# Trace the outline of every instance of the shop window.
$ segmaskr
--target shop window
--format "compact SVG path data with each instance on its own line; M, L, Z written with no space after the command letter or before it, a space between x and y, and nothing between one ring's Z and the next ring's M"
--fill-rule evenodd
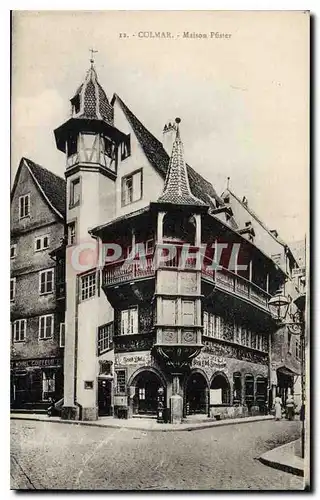
M237 372L233 374L233 400L234 404L241 403L242 397L242 380L241 373L239 372Z
M43 371L42 386L42 399L44 400L48 400L49 398L54 396L55 390L55 373L53 372L48 371Z
M125 370L116 370L116 392L119 393L125 393L126 391L126 374Z

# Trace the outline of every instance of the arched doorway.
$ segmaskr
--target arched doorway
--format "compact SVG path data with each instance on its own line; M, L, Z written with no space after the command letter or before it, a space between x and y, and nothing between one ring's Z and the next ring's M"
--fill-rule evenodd
M206 378L199 372L191 373L187 380L186 387L186 415L199 414L206 414L208 410L207 403L208 395L208 386Z
M141 371L135 376L129 386L133 389L132 408L133 414L152 415L157 415L158 397L158 389L162 387L166 389L165 385L158 374L153 371L147 369L142 371ZM164 399L165 401L165 394Z
M225 374L221 373L216 373L213 377L210 387L210 391L213 391L210 394L212 401L217 401L214 404L230 405L230 385L228 379Z

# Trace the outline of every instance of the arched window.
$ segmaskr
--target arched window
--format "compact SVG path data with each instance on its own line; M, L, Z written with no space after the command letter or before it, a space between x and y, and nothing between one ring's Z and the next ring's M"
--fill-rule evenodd
M210 389L214 391L215 391L215 400L220 401L220 404L224 404L226 405L230 404L230 385L226 375L225 375L221 373L217 373L213 378L211 384Z
M241 404L242 396L242 380L241 373L239 372L235 372L233 375L233 404Z

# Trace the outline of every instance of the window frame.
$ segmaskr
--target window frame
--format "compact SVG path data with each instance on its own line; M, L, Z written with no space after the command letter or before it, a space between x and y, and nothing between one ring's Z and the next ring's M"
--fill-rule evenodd
M114 321L107 323L98 327L97 338L97 346L98 356L99 356L113 348L114 323L112 322ZM106 338L108 338L108 343L107 347L104 346L104 342L106 341ZM107 335L102 336L104 335L103 334L107 333Z
M44 234L46 235L37 236L35 237L34 244L34 251L37 252L43 251L48 249L50 244L50 239L49 234ZM47 246L44 246L44 239L47 238ZM40 241L40 248L37 248L37 242Z
M182 326L195 326L196 324L196 302L193 300L184 300L184 298L181 302L181 314ZM186 314L184 310L184 305L186 304L192 304L193 306L193 310L192 314L193 318L193 322L191 323L187 323L185 322L185 318ZM187 314L187 316L191 316L191 314Z
M65 346L65 322L60 322L59 327L59 346L60 348L64 348ZM62 337L64 338L64 342L61 341ZM63 333L62 335L62 330L64 330Z
M125 137L124 141L121 142L120 147L120 155L121 161L123 161L131 155L131 141L130 134L129 134Z
M12 335L13 343L17 343L24 342L26 341L27 333L27 319L17 319L19 320L15 320L12 324ZM24 336L21 340L21 324L24 324L23 332L24 334ZM19 325L19 330L18 328L19 334L19 338L16 338L17 330L17 325Z
M17 244L15 243L10 245L10 260L15 259L17 255ZM12 249L13 251L13 255L11 255Z
M115 387L116 390L115 391L117 395L122 395L126 394L127 377L127 373L126 369L122 369L124 368L120 369L115 369L116 382ZM124 375L124 380L123 384L124 390L120 390L119 387L118 379L118 375L121 371Z
M27 194L19 196L19 220L29 217L30 217L31 210L30 209L30 193L27 193ZM21 215L21 202L23 199L23 215ZM25 200L27 199L28 201L27 205L28 209L28 213L25 213L26 209L26 205Z
M81 176L79 176L72 179L71 178L70 183L69 202L69 209L71 209L80 205L81 203ZM75 185L79 184L79 194L78 199L76 202L74 198L75 190Z
M140 168L126 175L121 178L121 207L125 207L131 204L135 203L139 201L143 198L143 168ZM140 185L140 197L136 199L132 199L134 198L134 192L133 177L139 173L141 174ZM130 201L126 202L125 197L125 193L124 186L126 182L128 179L132 179L132 185Z
M69 246L73 246L77 244L77 221L75 220L71 220L73 221L69 221L67 225L67 245ZM73 234L74 241L71 242L70 235L70 231L73 226L74 230L74 236Z
M98 287L97 278L97 272L96 270L84 274L79 276L80 281L79 286L79 298L80 302L85 302L83 301L89 300L95 297L97 293L97 285ZM90 285L89 280L90 282L90 277L94 277L94 283ZM88 280L88 285L84 287L84 280ZM88 296L86 298L84 293L87 288L88 292ZM90 289L92 292L92 288L95 291L91 294Z
M53 294L54 292L54 268L49 268L51 269L47 269L40 271L39 272L39 295L46 295ZM42 282L41 281L41 276L44 274L48 274L50 271L52 274L52 287L51 291L47 291L42 292L41 289ZM46 279L44 283L45 283L45 288L47 288L47 284L48 280Z
M51 339L53 338L54 328L54 314L46 314L48 315L43 315L39 316L38 331L38 340L46 340ZM51 331L49 336L47 336L47 318L51 318ZM43 327L44 335L42 338L41 333L41 324L43 319L44 319L44 323Z
M138 306L133 306L128 308L120 311L120 335L135 335L139 333L139 310ZM123 330L123 317L124 313L128 313L128 317L127 324L128 327L126 331ZM130 319L130 311L135 311L136 315L136 321L134 317ZM132 325L132 329L134 329L135 324L136 326L137 331L130 331L131 329L131 325Z
M12 277L11 279L10 277L10 303L13 303L15 301L16 295L16 277ZM13 291L13 296L11 299L11 283L13 283L13 288L12 293Z

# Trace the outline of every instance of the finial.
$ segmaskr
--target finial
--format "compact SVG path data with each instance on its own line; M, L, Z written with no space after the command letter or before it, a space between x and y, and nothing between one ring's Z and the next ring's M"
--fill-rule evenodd
M181 120L178 116L175 120L175 121L178 125L181 121Z
M179 138L180 140L180 134L179 125L181 121L182 120L178 117L176 118L175 119L175 123L177 124L176 131L176 137L177 139Z
M91 68L93 68L94 60L94 54L98 52L98 51L93 49L89 49L89 50L91 53L90 64L91 62Z
M229 189L230 179L229 175L227 178L227 189Z

